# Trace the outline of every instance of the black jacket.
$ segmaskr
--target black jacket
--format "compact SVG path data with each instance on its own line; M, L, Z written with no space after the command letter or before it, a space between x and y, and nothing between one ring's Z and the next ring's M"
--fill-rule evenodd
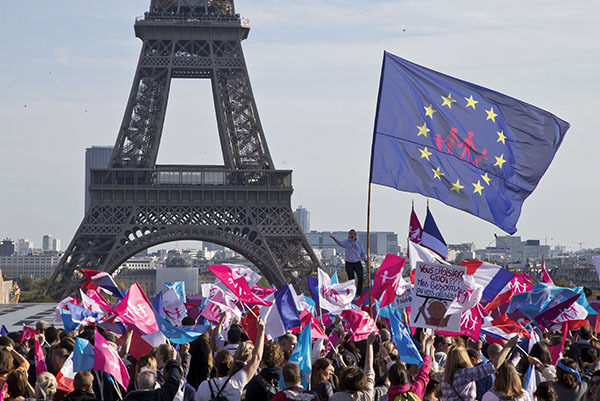
M166 372L166 379L161 388L150 390L136 390L128 393L124 399L124 401L172 401L178 390L181 380L182 374L180 364L174 360L169 360L165 368Z
M96 397L94 393L86 391L80 390L74 390L74 391L67 394L67 396L61 401L99 401Z
M248 383L245 388L246 390L246 400L267 400L268 396L267 391L264 386L261 385L256 377L253 377ZM282 371L282 367L270 367L262 370L259 374L266 379L266 381L278 386L281 377Z

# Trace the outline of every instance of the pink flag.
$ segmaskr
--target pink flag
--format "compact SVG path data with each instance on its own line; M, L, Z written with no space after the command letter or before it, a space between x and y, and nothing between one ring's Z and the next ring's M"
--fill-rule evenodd
M373 286L371 292L374 299L381 299L381 307L387 306L393 302L396 295L397 289L402 278L402 271L406 262L404 258L391 254L387 254L384 259L381 265L375 274Z
M215 265L207 267L221 281L242 303L249 304L255 304L269 306L273 303L265 301L253 294L249 287L248 282L242 277L234 278L234 273L230 267L226 265Z
M311 322L311 338L316 339L320 338L323 339L327 339L328 337L323 330L321 322L314 317L306 308L300 314L301 325L291 329L292 331L301 332Z
M550 276L545 267L545 260L543 255L542 258L542 282L548 284L554 285L553 281Z
M353 333L349 340L355 342L365 340L371 332L380 333L372 317L365 311L353 309L343 310L340 316L348 321L348 324L351 331Z
M20 341L21 345L23 343L30 338L35 337L35 335L39 334L36 330L32 328L27 326L23 326L23 329L20 337Z
M34 344L35 348L34 350L35 362L36 372L36 376L39 376L41 372L46 372L47 368L44 355L40 344L38 340L36 339L35 338Z
M97 330L95 331L94 366L94 370L104 371L114 376L115 379L126 389L129 383L130 377L127 369L117 352L102 335L101 336Z
M132 284L128 292L119 304L114 307L113 311L123 323L132 329L140 335L144 335L152 333L159 330L153 310L145 294L137 282Z
M409 223L409 240L417 244L421 244L422 234L422 227L415 212L413 206L411 213Z
M558 304L545 310L536 316L534 320L540 328L540 329L544 329L552 325L558 317L571 307L571 305L577 301L581 294L577 293L577 294Z
M260 287L256 285L251 288L251 292L261 299L265 298L271 294L276 292L276 289L272 288L270 288Z
M101 293L96 290L87 290L87 295L90 299L94 301L99 305L107 312L111 312L112 310L111 306Z
M562 328L563 336L561 342L553 346L548 346L548 349L552 357L552 365L556 365L557 363L560 358L564 348L564 344L567 336L568 330L568 324L569 323L565 322L562 324Z
M435 330L435 333L446 336L453 336L466 335L474 341L480 338L481 327L483 322L483 319L487 314L479 302L476 306L468 310L462 312L461 315L460 332L450 332L438 330Z

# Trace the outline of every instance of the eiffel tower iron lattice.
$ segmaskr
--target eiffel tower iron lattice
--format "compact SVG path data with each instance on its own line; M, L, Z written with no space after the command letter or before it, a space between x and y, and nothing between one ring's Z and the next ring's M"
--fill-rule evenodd
M46 288L46 293L57 299L73 293L83 280L80 268L97 269L112 273L130 257L143 250L162 243L183 240L202 240L225 246L241 254L254 264L270 282L278 286L290 281L299 286L320 264L291 210L291 170L275 170L260 122L240 42L248 37L249 25L235 13L233 0L151 0L150 10L135 22L135 33L143 42L140 58L123 120L108 169L91 169L89 190L91 205ZM211 79L217 124L224 161L223 167L161 165L156 163L172 78Z

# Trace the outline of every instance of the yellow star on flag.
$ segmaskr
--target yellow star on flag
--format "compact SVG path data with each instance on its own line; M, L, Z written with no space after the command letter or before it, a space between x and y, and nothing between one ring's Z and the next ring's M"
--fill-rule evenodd
M473 183L474 189L473 193L478 193L481 197L482 193L481 191L485 188L480 184L480 180L479 179L477 183Z
M434 175L433 179L437 178L441 180L441 176L446 175L440 171L440 167L436 168L438 169L432 169Z
M451 94L447 94L449 95L447 97L441 96L443 100L442 107L444 106L448 106L451 110L452 103L456 102L456 100L451 98Z
M460 190L464 188L464 186L460 185L460 183L458 179L457 179L456 183L452 183L452 186L451 191L457 191L455 192L460 193Z
M490 176L489 178L487 171L484 175L481 175L481 176L484 180L489 187L489 184L491 180Z
M503 165L506 161L503 157L503 155L502 153L500 157L495 157L496 161L496 164L495 162L494 166L498 166L501 170Z
M470 107L472 107L474 111L475 109L475 105L479 102L475 100L474 100L472 95L468 98L464 98L467 102L465 108Z
M497 132L498 136L497 142L502 142L504 145L505 143L506 136L503 134L503 130L499 131L501 132Z
M429 156L433 154L432 153L428 151L427 147L423 148L425 149L418 149L421 153L420 159L421 158L425 158L429 161L430 161Z
M437 112L437 110L433 109L432 105L431 103L428 107L424 107L424 108L426 112L426 116L429 116L432 120L433 118L433 113Z
M424 136L427 138L427 134L430 130L427 126L425 122L424 122L423 126L418 126L416 127L420 130L419 131L417 136L423 135Z
M495 117L498 116L496 113L495 114L492 106L490 109L491 110L485 110L486 114L487 112L487 116L486 120L490 120L491 119L495 124Z

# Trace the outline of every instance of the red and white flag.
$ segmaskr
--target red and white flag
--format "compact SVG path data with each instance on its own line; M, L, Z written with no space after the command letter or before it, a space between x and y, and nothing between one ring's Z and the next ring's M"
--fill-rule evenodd
M117 352L103 336L96 330L95 333L94 356L94 370L104 371L110 374L126 389L129 383L130 377L127 369Z
M145 294L137 282L132 284L128 292L119 304L114 307L113 311L125 325L129 327L141 336L152 333L159 330L153 310L149 301Z
M345 310L339 315L343 318L347 320L350 329L353 334L350 338L349 341L355 342L364 340L373 332L379 334L379 331L373 318L365 311L354 309L348 309L350 310Z

